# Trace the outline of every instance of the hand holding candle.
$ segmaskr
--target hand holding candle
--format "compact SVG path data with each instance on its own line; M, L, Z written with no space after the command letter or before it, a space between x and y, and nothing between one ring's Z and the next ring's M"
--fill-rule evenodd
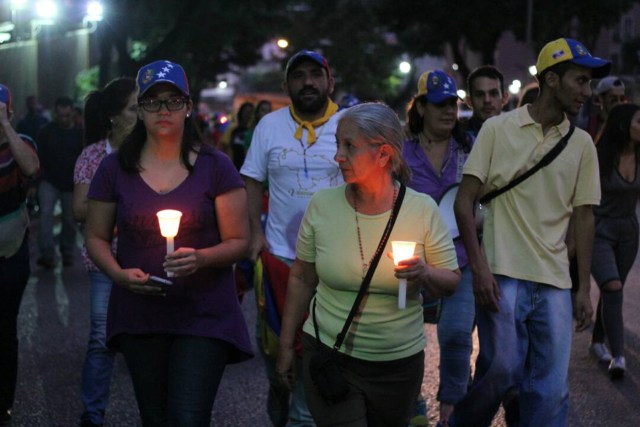
M400 261L413 257L416 244L416 242L402 241L391 241L394 263L397 267ZM398 309L405 309L406 303L407 280L403 278L399 279L398 300Z
M162 210L156 213L158 218L161 232L161 235L167 239L167 254L168 254L174 251L174 238L177 234L179 229L180 220L182 213L176 210L166 209L168 210ZM172 277L173 273L167 271L167 277Z

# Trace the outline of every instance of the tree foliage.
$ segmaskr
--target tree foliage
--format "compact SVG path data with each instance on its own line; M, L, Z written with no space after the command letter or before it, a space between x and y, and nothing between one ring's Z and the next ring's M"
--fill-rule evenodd
M520 40L524 40L527 32L527 3L533 4L532 48L537 50L548 41L561 36L574 36L592 48L602 27L611 26L636 0L525 0L322 0L112 0L106 4L107 15L99 27L101 46L101 84L118 75L133 75L142 63L160 59L171 59L184 65L195 90L221 73L255 63L259 58L259 49L263 43L275 37L286 37L290 42L289 55L302 48L321 50L329 60L338 82L338 90L354 93L362 99L381 99L391 103L400 98L407 79L397 74L397 63L404 53L415 57L427 54L441 55L449 47L465 78L470 69L465 60L467 51L479 52L484 63L493 63L497 43L505 31L511 30ZM115 70L110 68L112 57L117 58Z
M561 37L575 37L589 47L593 47L601 28L610 26L638 0L564 0L560 3L556 0L502 0L480 1L450 0L381 0L382 9L389 18L391 27L398 35L403 45L414 54L442 54L447 46L451 48L454 60L460 67L460 72L466 77L469 71L464 56L464 48L480 53L484 63L493 64L496 45L503 33L510 30L522 41L526 41L528 1L532 6L532 47L536 52L549 41Z
M101 24L102 55L105 62L101 64L101 77L102 83L115 75L133 75L142 64L159 59L170 59L184 66L194 87L200 87L204 81L215 80L216 75L232 68L250 65L258 60L260 46L275 34L275 30L282 25L282 14L277 11L283 10L287 2L279 0L191 0L187 1L175 0L112 0L108 7L109 12ZM111 70L109 66L112 50L117 51L117 70ZM137 50L140 55L134 59L131 55L131 48L133 43L142 48Z

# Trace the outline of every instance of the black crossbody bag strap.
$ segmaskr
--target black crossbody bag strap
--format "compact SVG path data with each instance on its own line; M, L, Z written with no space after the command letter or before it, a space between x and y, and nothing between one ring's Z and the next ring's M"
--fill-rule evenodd
M575 125L570 125L570 129L564 137L532 168L520 176L516 178L503 187L492 191L486 194L479 199L479 203L485 204L496 197L508 191L527 179L542 168L549 165L564 149L567 146L569 139L572 135L575 129Z
M376 251L366 274L361 285L358 293L343 327L341 332L337 336L336 341L332 349L336 351L340 348L345 338L354 317L368 288L373 275L375 271L397 218L406 190L405 184L401 186L391 214ZM312 312L316 339L320 342L318 326L315 312L316 304L316 300L314 296Z

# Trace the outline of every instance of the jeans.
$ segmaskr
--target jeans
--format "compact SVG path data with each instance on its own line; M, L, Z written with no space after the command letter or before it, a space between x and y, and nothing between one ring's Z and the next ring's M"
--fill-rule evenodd
M297 368L298 380L292 393L282 384L277 376L275 366L275 360L262 352L262 347L260 335L260 329L258 326L256 337L258 347L262 355L264 362L269 385L267 404L267 410L270 421L276 427L314 427L315 423L308 407L306 399L303 381L303 372L301 360L298 360L298 370Z
M29 258L28 233L26 233L22 245L16 254L7 258L0 258L0 413L4 413L12 407L15 395L18 367L18 350L17 319L22 297L27 284L30 273Z
M168 426L193 427L209 427L211 420L211 414L216 394L225 368L234 346L219 339L181 335L162 334L146 335L130 335L126 334L119 337L119 343L130 373L142 421L144 427Z
M440 318L437 329L440 352L440 380L437 398L440 402L455 404L462 398L467 391L470 374L470 359L473 348L472 337L476 314L474 293L473 292L471 270L468 266L462 269L462 276L460 284L456 292L449 297L443 298Z
M454 426L489 426L506 392L514 386L519 386L520 426L565 427L568 423L568 372L572 333L572 309L570 291L538 283L501 276L496 276L502 296L498 302L499 312L493 312L478 307L477 316L480 351L476 364L476 374L469 391L455 407L450 424Z
M90 280L91 312L91 327L88 345L82 372L82 381L81 398L84 410L81 419L100 425L104 423L104 415L108 403L110 382L116 353L106 348L106 332L107 312L112 283L111 279L104 273L90 270L89 275Z
M62 208L62 228L60 236L60 252L64 258L72 258L74 251L74 247L76 243L76 228L72 210L72 192L62 192L46 181L41 181L38 190L38 196L40 208L40 223L39 244L40 254L42 258L49 261L53 261L55 253L54 234L54 211L57 200L60 200Z

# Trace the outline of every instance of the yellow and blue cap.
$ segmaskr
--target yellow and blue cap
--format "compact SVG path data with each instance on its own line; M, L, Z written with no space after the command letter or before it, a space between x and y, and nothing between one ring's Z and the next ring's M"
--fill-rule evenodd
M573 39L565 38L560 38L546 44L542 49L539 54L536 66L538 76L550 67L563 62L570 62L579 66L591 69L593 78L602 78L609 74L611 67L610 61L592 56L583 44Z
M429 103L437 104L445 100L452 98L459 98L457 92L457 87L453 78L441 70L428 70L421 75L418 81L418 92L416 98L425 95Z
M185 71L179 64L166 60L162 60L153 62L142 67L138 72L136 81L138 90L138 96L142 97L146 91L155 85L161 83L166 83L171 84L180 90L184 95L189 96L189 87L187 77Z

